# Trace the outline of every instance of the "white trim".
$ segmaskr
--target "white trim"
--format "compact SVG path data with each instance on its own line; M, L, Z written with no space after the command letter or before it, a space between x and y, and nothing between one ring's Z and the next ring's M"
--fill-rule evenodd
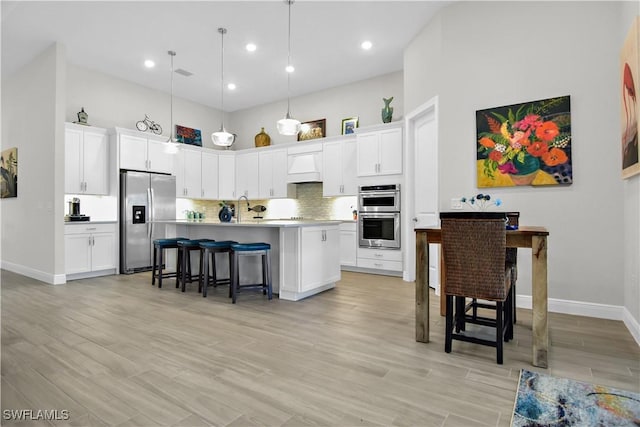
M618 306L596 303L548 298L548 311L551 312L575 315L614 320L623 320L622 306ZM532 297L527 295L518 295L516 298L516 305L520 308L532 309Z
M640 345L640 323L634 318L626 307L623 307L622 312L623 321L626 326L638 345Z
M415 281L416 274L415 265L415 233L413 230L413 217L415 206L412 196L414 192L415 180L414 164L415 142L413 133L416 121L423 116L433 111L433 118L436 131L436 138L439 138L439 119L438 115L439 105L439 97L436 95L404 116L404 134L405 140L403 145L404 169L403 197L401 201L402 205L402 217L401 222L403 229L402 233L403 257L403 274L402 276L404 281ZM438 151L440 141L436 140L436 151ZM436 194L436 199L439 199L439 194ZM439 293L439 289L435 290Z
M626 307L595 303L556 299L548 298L548 311L551 312L591 317L612 320L618 320L623 322L635 340L638 345L640 345L640 324L631 314ZM516 304L518 308L532 309L532 297L527 295L518 295L516 298Z
M50 284L55 285L66 284L66 274L51 274L22 265L13 263L3 260L1 262L1 268L6 270L26 276Z

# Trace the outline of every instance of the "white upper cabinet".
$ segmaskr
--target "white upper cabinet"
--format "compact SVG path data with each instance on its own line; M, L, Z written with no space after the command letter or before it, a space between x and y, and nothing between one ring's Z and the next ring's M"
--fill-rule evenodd
M259 198L259 166L258 153L256 152L236 154L236 167L235 171L236 187L236 193L237 197L245 196L249 199L255 199Z
M259 198L263 199L278 198L284 198L289 197L288 193L287 176L287 151L283 149L275 150L271 150L259 152Z
M211 150L203 150L201 154L201 197L204 199L216 200L219 196L219 156Z
M236 194L235 173L236 169L235 160L235 153L231 152L225 152L218 155L218 182L219 194L218 196L220 200L232 200L236 199Z
M183 146L175 156L174 174L176 175L176 197L180 198L199 199L210 199L214 200L218 198L219 190L219 180L218 155L212 150Z
M141 133L135 135L118 132L118 136L120 153L119 157L121 169L167 173L172 173L174 162L174 155L176 150L174 145L158 139L158 137L148 137Z
M357 195L357 191L356 170L354 166L356 162L356 140L351 140L335 141L325 143L323 147L323 196L327 197L332 196L338 196Z
M362 133L357 135L357 176L369 176L402 174L402 128L396 127L394 128Z
M105 129L96 128L70 124L65 124L65 194L84 194L107 195L109 191L109 139Z
M202 193L201 180L201 153L199 149L193 148L181 147L175 157L175 162L174 173L176 177L176 197L183 198L201 198Z

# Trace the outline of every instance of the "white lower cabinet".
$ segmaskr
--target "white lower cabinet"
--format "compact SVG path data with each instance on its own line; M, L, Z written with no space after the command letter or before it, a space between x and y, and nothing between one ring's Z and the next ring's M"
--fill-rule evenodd
M402 254L402 250L389 250L365 248L357 247L357 266L363 268L383 270L394 271L403 272Z
M115 274L117 266L116 227L115 223L106 224L65 224L65 272L68 280L111 274Z
M355 222L347 222L340 224L340 266L357 266L357 246L358 246L356 229L357 223Z
M335 224L294 228L284 228L281 232L281 251L292 256L280 260L281 280L278 298L295 301L334 287L336 282L341 279L340 262L340 255L337 249L339 245L339 223Z
M339 258L339 253L335 250L339 243L339 230L336 228L328 229L324 227L306 227L301 229L301 242L302 254L301 277L300 291L304 292L317 287L329 281L336 281L340 279Z

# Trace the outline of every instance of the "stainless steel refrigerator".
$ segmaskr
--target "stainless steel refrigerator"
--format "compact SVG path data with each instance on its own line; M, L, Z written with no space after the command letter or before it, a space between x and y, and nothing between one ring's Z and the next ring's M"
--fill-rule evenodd
M174 176L150 173L130 171L121 171L120 178L120 272L127 274L151 269L153 257L153 239L165 238L165 224L156 223L153 221L174 220L176 216L176 181Z

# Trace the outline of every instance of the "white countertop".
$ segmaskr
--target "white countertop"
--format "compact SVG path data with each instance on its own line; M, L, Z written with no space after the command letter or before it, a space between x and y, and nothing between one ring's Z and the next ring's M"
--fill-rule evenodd
M261 220L253 219L248 219L238 223L235 220L227 223L211 219L195 220L178 219L174 220L152 221L156 223L183 225L208 226L241 227L257 227L280 228L305 227L328 225L338 225L344 221L336 220L271 220L265 219Z
M117 222L116 220L100 220L96 221L65 221L65 225L78 225L97 224L113 224Z

